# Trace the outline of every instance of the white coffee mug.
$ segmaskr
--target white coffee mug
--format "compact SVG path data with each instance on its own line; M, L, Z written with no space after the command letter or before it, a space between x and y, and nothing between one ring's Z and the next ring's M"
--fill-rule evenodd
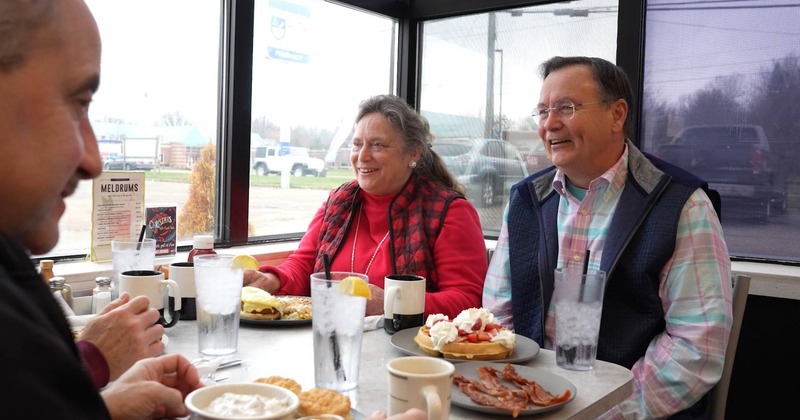
M448 420L451 400L451 393L455 368L453 364L443 359L421 356L410 356L392 359L386 364L389 375L388 398L388 416L404 412L411 408L417 408L427 412L428 420Z
M169 279L175 281L179 286L182 298L180 307L181 309L181 319L192 320L196 320L196 291L194 273L194 264L190 262L176 262L169 265ZM170 289L170 303L174 300L173 292Z
M393 274L385 277L384 284L384 328L387 333L393 334L398 331L409 328L420 327L424 324L426 281L424 277L413 275L405 275Z
M180 288L174 280L164 280L164 272L156 270L131 270L120 273L120 293L127 292L131 297L140 296L145 296L149 299L151 308L158 309L161 315L157 322L166 328L174 326L178 321L180 317L181 305L181 295ZM172 295L176 297L174 301L174 306L167 309L171 317L169 323L164 316L164 302L168 294L167 288L172 289Z

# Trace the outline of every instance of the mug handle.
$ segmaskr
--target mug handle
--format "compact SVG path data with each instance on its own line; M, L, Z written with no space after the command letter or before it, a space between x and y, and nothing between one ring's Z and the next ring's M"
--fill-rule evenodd
M180 289L177 283L173 280L166 279L159 282L166 287L172 288L175 309L167 304L164 311L169 312L171 318L169 322L167 323L163 316L159 317L158 323L162 325L163 327L168 328L172 327L177 324L180 318L181 308L181 298Z
M442 416L442 403L435 386L430 385L422 388L422 393L425 397L427 406L428 418L431 420L440 420Z
M387 288L384 300L384 318L392 319L394 316L394 302L396 294L399 292L400 286L392 286Z
M169 279L165 279L160 282L168 287L172 290L172 295L174 299L175 303L175 311L181 311L181 300L182 295L181 294L179 285L173 280Z

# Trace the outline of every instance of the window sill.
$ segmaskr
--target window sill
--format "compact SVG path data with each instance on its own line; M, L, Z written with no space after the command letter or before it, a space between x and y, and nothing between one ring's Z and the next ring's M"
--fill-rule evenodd
M55 275L64 277L71 286L76 297L90 294L92 289L95 285L95 278L99 276L113 276L113 266L111 261L99 262L81 261L77 262L61 262L54 265ZM284 242L270 244L217 249L217 253L248 254L253 256L262 264L276 264L284 260L297 247L299 242ZM168 265L172 263L186 261L188 257L188 252L179 252L174 255L155 258L155 265Z
M734 272L751 276L752 280L749 294L762 296L800 300L800 267L766 263L740 262L732 262L732 268ZM54 268L56 275L65 277L77 296L89 294L94 285L94 279L98 276L111 276L113 272L113 267L110 261L101 263L93 262L66 262L56 264ZM276 264L285 259L297 246L299 242L284 242L269 244L218 249L220 253L248 254L254 256L262 264ZM167 257L156 258L156 265L167 265L175 262L186 261L189 252L180 252L175 255ZM486 248L493 248L497 241L491 240L486 240Z

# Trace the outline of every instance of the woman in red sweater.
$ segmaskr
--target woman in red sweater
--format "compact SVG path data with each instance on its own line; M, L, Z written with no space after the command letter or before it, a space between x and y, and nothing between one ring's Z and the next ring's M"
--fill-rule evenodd
M366 316L382 314L384 277L390 274L412 274L426 277L425 314L442 313L452 318L465 309L480 306L487 263L485 244L477 211L464 197L463 187L454 179L439 156L430 147L433 140L428 122L402 99L392 95L378 95L362 102L357 117L350 158L356 179L334 189L314 217L297 250L280 266L266 266L245 273L244 284L261 288L271 293L310 296L310 274L323 271L322 256L325 252L331 256L331 271L364 272L369 278L372 297L367 304Z

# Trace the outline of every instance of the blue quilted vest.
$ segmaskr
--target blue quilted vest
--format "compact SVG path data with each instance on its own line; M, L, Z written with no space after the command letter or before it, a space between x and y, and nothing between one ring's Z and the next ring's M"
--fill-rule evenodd
M708 191L706 182L681 169L642 153L629 143L629 170L625 187L610 226L600 266L608 274L597 354L597 358L630 368L645 352L651 340L664 329L665 323L658 292L660 272L673 254L678 220L682 209L691 194L698 188L705 188L716 204L715 192ZM553 272L556 267L558 250L557 215L560 196L551 188L556 169L552 167L529 177L512 187L508 215L513 317L515 331L540 343L544 342L544 322L553 292Z

